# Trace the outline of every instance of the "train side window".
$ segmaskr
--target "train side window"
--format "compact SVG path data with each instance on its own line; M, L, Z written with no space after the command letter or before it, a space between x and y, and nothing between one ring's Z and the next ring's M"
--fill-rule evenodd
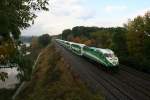
M87 49L86 45L84 48L85 49Z
M89 48L86 46L83 48L88 51L89 51Z

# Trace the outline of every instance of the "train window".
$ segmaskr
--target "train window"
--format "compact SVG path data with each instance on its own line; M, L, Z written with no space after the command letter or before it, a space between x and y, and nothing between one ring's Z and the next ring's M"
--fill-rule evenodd
M89 47L87 46L85 46L84 49L88 51L90 51Z
M87 49L87 46L85 46L84 49Z
M107 53L103 54L106 56L104 57L113 57L113 54Z

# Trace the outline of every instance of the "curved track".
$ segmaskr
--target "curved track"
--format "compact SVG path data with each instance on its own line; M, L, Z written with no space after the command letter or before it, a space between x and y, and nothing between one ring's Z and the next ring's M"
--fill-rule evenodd
M58 44L59 43L55 43L55 45L58 51L60 51L65 60L68 61L71 66L72 70L76 72L80 77L80 78L84 81L94 90L100 90L105 96L107 100L150 100L150 75L140 72L126 66L122 65L119 67L121 68L118 74L113 74L113 75L106 72L101 69L100 65L97 65L88 61L82 57L76 55L71 52Z

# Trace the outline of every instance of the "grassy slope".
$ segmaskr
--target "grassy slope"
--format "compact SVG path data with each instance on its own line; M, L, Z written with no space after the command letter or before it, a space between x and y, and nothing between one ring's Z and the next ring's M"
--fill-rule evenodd
M97 93L93 93L75 76L70 69L68 64L64 61L63 57L60 57L59 53L55 51L55 50L53 46L51 46L42 51L44 52L43 53L39 60L37 67L37 69L34 74L33 78L27 88L21 92L19 96L18 95L17 100L103 100L104 98Z

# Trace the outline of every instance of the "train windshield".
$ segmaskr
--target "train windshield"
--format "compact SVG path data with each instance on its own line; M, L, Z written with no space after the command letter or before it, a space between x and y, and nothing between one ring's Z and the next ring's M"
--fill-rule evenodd
M114 54L108 53L103 54L105 55L105 57L111 58L115 55Z

